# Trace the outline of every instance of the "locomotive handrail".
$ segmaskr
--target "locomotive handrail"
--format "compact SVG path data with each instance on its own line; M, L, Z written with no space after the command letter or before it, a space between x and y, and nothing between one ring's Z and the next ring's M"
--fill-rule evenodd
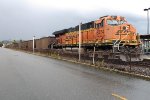
M57 42L54 41L51 45L51 49L53 49L53 45Z
M120 38L120 39L116 40L116 42L114 43L114 48L116 46L118 47L118 50L120 50L119 46L120 46L121 41L125 38L130 34L128 33L122 39ZM117 43L119 41L119 43ZM124 43L123 46L124 46ZM120 40L120 41L119 40Z
M116 40L116 42L114 43L114 47L116 45L117 47L116 43L117 45L117 42L121 39ZM119 34L120 37L118 38L121 38L121 36ZM120 32L119 31L119 33L120 33Z
M127 37L128 34L129 36L129 33L127 33L127 35L122 38L122 40ZM121 42L120 40L119 45Z

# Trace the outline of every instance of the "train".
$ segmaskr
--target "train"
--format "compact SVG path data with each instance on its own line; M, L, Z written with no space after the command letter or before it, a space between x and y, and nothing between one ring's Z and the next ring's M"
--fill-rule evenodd
M87 23L80 23L79 25L65 29L59 30L52 33L54 35L47 38L49 42L46 42L46 48L41 46L45 44L41 44L43 38L37 39L35 41L35 46L36 50L50 49L53 50L60 51L60 50L66 53L73 53L78 54L79 52L82 54L88 54L89 57L95 57L105 59L116 59L124 61L142 61L143 59L142 60L141 42L140 37L137 33L136 29L132 24L128 23L125 17L119 16L103 16L98 19ZM29 41L21 41L19 47L21 49L32 50L32 40L27 40ZM80 44L79 42L80 39Z
M105 16L101 17L97 20L86 23L72 27L70 28L57 31L56 31L52 34L55 35L57 41L57 45L55 45L55 47L60 48L71 48L70 50L74 49L79 47L79 26L81 27L81 46L83 53L87 53L92 57L94 51L94 54L98 56L99 58L114 59L120 59L123 61L130 61L128 60L136 61L140 61L142 60L141 53L141 42L139 36L139 34L137 34L135 27L126 21L125 17L119 16Z

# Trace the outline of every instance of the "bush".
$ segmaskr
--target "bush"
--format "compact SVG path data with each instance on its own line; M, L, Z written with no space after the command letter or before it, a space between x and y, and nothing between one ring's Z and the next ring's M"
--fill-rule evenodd
M3 45L0 41L0 47L4 46Z

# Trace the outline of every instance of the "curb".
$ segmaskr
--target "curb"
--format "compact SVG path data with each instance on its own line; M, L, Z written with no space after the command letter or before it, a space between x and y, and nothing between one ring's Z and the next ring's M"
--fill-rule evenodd
M96 69L98 69L106 70L107 71L116 72L122 74L133 76L141 78L148 80L150 80L150 76L146 76L141 74L136 74L132 72L122 71L116 69L112 69L104 67L100 67ZM35 53L34 55L40 56L47 57L51 58L65 61L74 63L79 64L85 65L89 66L94 67L96 68L97 66L96 65L92 65L87 63L78 62L73 60L69 60L56 57L48 56L40 54ZM30 54L32 54L31 52Z
M73 63L80 64L93 67L96 69L99 69L107 71L116 72L120 74L129 75L129 76L133 76L147 80L150 80L150 76L148 76L140 74L136 74L132 72L122 71L116 69L112 69L104 67L100 67L96 68L97 66L96 65L92 65L87 63L84 63L72 60L63 59L58 57L49 56L42 54L34 53L26 51L20 50L16 50L14 51L18 51L25 52L26 53L35 55L45 57L56 59L69 62ZM12 49L10 50L15 50L13 49Z

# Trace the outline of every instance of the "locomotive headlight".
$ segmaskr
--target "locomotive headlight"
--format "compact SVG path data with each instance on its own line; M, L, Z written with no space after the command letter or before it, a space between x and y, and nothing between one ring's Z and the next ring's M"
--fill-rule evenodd
M126 26L126 30L129 30L129 26Z
M129 28L129 26L123 26L123 30L128 30Z
M127 25L128 29L129 31L130 29L130 25Z
M123 30L126 30L126 26L123 26Z

